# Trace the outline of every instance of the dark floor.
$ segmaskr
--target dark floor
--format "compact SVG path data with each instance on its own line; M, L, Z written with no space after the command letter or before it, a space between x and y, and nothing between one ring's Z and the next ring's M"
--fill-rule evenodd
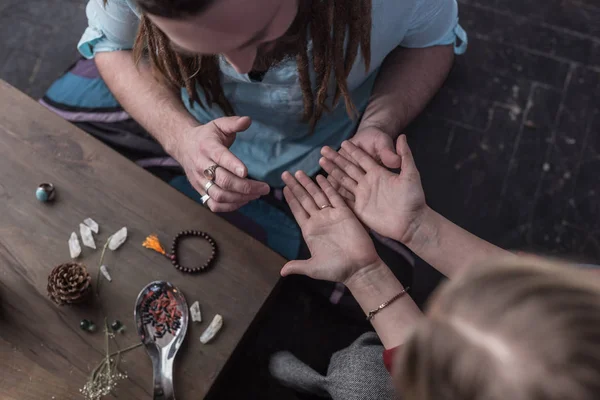
M483 1L461 0L460 5L461 23L469 34L470 44L466 55L459 58L448 82L423 116L410 129L409 143L413 145L430 204L444 215L476 234L503 247L533 250L596 261L600 258L600 3L596 0L489 0Z
M438 211L472 232L503 247L557 254L593 262L600 261L600 25L600 3L596 0L459 0L461 23L469 35L469 49L466 55L459 57L447 83L428 109L409 129L409 142L414 150L429 202ZM76 59L75 45L86 24L83 0L0 0L0 77L34 97L41 96L50 83ZM265 352L289 346L290 340L283 340L290 328L323 354L335 350L330 337L356 337L364 326L351 320L339 319L334 310L313 296L291 295L296 284L292 281L264 320L265 329L249 334L245 360L233 367L227 377L233 379L244 374L248 383L256 376L254 394L242 398L291 398L290 392L268 383L260 393L264 371L248 375L244 372L266 364ZM440 278L425 266L415 269L417 296L423 300ZM322 370L327 365L307 352L302 357ZM305 343L296 350L303 352L307 347ZM282 332L282 320L287 330Z
M82 0L0 0L0 79L4 79L22 91L35 98L41 97L52 82L64 72L77 58L76 45L87 24L85 12L86 1Z

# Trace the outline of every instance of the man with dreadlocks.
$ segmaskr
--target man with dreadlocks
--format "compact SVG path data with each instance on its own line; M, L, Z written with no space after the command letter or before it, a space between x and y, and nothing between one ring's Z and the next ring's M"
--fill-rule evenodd
M326 145L336 148L348 138L389 168L398 168L402 160L394 151L394 140L438 90L450 70L454 55L463 51L467 38L458 24L456 0L89 0L87 11L89 25L78 46L84 57L95 57L97 66L106 83L122 105L183 167L189 180L213 211L231 211L269 192L270 187L282 187L281 172L288 170L315 173L319 170L320 149Z

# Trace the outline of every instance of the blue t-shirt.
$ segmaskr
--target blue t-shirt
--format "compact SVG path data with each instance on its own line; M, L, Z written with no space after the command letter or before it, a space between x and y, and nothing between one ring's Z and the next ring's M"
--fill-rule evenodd
M325 113L318 122L314 133L310 135L308 124L302 121L303 107L302 91L299 84L296 61L292 60L281 63L267 71L261 82L252 81L247 74L239 74L221 57L220 61L222 85L226 96L232 105L237 115L252 117L253 123L248 130L238 135L230 150L246 164L250 176L276 187L282 186L281 172L303 170L311 175L319 170L320 148L325 145L337 148L355 133L358 122L348 117L343 100L329 113ZM363 60L359 53L348 79L348 86L357 109L361 112L365 110L379 68L387 55L397 47L416 48L455 44L455 53L460 54L466 50L466 34L458 24L458 11L456 0L373 0L372 10L371 57L370 71L365 71ZM89 24L77 47L83 56L90 58L100 52L132 49L139 22L140 14L132 0L109 0L107 5L103 6L103 0L89 0L86 10ZM203 109L197 105L188 109L202 124L223 116L222 110L216 104L211 108ZM330 83L330 100L336 88L333 78ZM189 104L186 91L182 89L181 93L185 104ZM203 93L199 89L199 95L203 100ZM309 58L312 45L309 41ZM314 69L310 66L309 71L314 74Z

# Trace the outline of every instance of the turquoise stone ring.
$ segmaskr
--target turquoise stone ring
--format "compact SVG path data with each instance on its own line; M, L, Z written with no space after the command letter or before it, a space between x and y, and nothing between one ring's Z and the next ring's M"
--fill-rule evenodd
M53 184L49 183L41 183L36 190L36 197L39 201L44 202L50 202L54 200L55 196L55 189Z

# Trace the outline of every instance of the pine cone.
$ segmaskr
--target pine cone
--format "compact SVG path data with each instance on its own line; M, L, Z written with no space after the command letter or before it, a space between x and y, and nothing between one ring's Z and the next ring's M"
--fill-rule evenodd
M84 264L75 263L66 263L58 266L53 269L49 276L47 290L50 297L55 303L59 305L79 303L85 301L91 291L91 278Z

